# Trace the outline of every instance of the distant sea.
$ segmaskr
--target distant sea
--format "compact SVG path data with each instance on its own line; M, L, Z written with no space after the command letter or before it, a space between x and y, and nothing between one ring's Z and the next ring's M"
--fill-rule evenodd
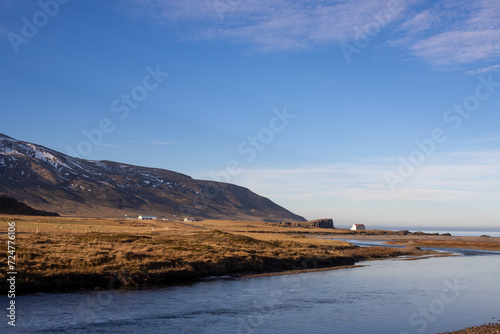
M407 229L411 232L415 232L420 231L426 233L438 233L440 234L445 233L449 233L453 236L478 236L487 235L491 237L500 237L500 230L456 230L448 229L450 230L440 229L432 229L424 228L422 229Z
M374 226L373 229L386 230L396 231L403 230L407 230L411 232L437 233L441 234L445 233L449 233L453 236L478 236L487 235L491 237L500 237L500 229L492 228L476 228L478 229L470 228L471 229L458 228L452 229L454 228L438 227L434 228L430 227L412 227L408 226L404 227L384 226Z

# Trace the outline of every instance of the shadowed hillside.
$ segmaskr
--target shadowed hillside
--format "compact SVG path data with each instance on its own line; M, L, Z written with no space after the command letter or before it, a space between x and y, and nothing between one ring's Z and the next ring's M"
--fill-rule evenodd
M15 199L6 195L0 194L0 214L13 214L20 215L43 216L59 216L59 214L55 213L38 210L34 209L27 205L18 201Z
M266 198L258 195L246 188L235 185L194 179L186 175L163 169L141 167L108 161L92 161L71 157L56 151L34 144L20 141L0 134L0 192L6 193L30 206L64 215L100 217L147 214L168 217L175 217L279 221L306 221L303 217L296 215Z

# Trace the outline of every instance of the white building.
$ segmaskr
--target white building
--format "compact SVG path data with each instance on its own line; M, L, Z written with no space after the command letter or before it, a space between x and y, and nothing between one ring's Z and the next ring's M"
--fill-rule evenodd
M155 216L146 215L142 215L137 218L140 220L155 220L158 218Z
M351 230L366 230L365 225L363 224L353 224L351 228Z

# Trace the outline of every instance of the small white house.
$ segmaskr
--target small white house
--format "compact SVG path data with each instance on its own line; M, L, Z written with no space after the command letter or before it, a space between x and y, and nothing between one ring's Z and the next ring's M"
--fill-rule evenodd
M353 224L351 228L351 230L366 230L365 225L363 224Z
M140 220L156 220L157 218L156 216L146 215L142 215L137 218Z

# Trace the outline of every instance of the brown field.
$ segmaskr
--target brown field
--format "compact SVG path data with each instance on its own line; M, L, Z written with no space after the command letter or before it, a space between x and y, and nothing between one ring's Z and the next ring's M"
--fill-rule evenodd
M105 288L123 286L165 285L188 282L205 277L235 274L282 272L328 268L351 265L360 260L410 255L421 256L429 253L412 247L397 249L379 247L359 248L345 242L315 238L317 234L325 233L326 229L276 227L268 223L227 221L179 222L112 219L49 217L0 216L0 230L6 237L8 222L16 222L16 269L18 273L16 288L18 293L41 291L59 291L86 288ZM3 261L0 276L2 290L6 289L5 268L7 262ZM0 248L2 254L7 254L7 239L5 236Z

